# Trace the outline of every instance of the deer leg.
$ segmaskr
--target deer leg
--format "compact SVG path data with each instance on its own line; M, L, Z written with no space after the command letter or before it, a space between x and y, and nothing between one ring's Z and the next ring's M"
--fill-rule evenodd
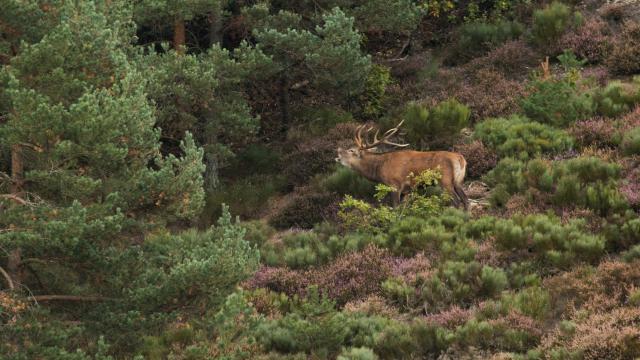
M442 177L441 181L441 185L444 190L451 196L453 204L455 207L459 207L460 203L460 198L455 189L453 182Z
M402 194L401 190L399 190L397 191L392 193L392 199L394 208L395 207L399 205L401 200L401 194Z

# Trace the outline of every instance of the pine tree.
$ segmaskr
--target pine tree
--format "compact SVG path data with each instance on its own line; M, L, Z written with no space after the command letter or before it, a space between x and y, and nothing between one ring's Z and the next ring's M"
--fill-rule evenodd
M1 190L13 192L1 195L0 222L0 245L25 260L49 263L46 269L30 269L45 290L59 293L85 291L118 291L98 286L100 279L110 278L110 264L116 257L113 251L129 242L122 230L134 230L132 226L195 218L202 208L204 195L202 187L202 151L188 134L182 143L180 157L162 157L154 110L145 93L146 81L129 61L126 52L131 46L133 26L125 8L97 6L89 2L66 2L58 8L60 22L37 43L25 45L1 72L4 91L0 94L7 122L0 125L0 145L14 150L13 175L12 189L0 185ZM39 272L56 272L63 269L63 273L79 271L80 277L72 277L62 283L48 283ZM16 274L18 282L28 281L23 274ZM27 263L19 264L23 272Z

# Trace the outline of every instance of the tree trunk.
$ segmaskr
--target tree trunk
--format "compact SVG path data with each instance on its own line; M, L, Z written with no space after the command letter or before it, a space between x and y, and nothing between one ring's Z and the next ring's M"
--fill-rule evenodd
M290 117L289 110L289 80L287 75L283 74L281 79L280 86L280 96L281 118L281 130L284 134L288 130Z
M11 193L14 195L19 196L23 190L24 180L24 166L22 152L22 148L20 144L14 144L11 149L12 178Z
M177 16L174 23L173 45L175 50L180 54L184 54L185 51L186 37L185 23L183 17Z

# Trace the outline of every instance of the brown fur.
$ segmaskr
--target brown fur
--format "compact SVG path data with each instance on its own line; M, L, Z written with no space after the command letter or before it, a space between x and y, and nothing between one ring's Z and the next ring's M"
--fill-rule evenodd
M423 152L408 150L398 151L379 154L356 148L344 150L339 148L337 161L359 173L370 180L392 186L398 190L393 196L394 204L398 204L403 193L408 192L414 185L409 174L420 174L423 170L439 168L442 175L440 183L444 190L450 194L457 205L463 205L466 210L468 206L468 199L462 188L466 169L466 162L462 154L444 151L437 151Z

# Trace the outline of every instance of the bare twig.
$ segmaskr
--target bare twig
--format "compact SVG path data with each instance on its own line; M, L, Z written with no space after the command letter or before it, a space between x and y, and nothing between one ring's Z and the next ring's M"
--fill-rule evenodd
M1 267L0 268L0 272L4 277L7 283L9 289L13 291L15 288L13 281L10 275Z
M21 205L27 205L27 201L16 195L10 194L0 194L0 198L2 198L10 200L15 202Z

